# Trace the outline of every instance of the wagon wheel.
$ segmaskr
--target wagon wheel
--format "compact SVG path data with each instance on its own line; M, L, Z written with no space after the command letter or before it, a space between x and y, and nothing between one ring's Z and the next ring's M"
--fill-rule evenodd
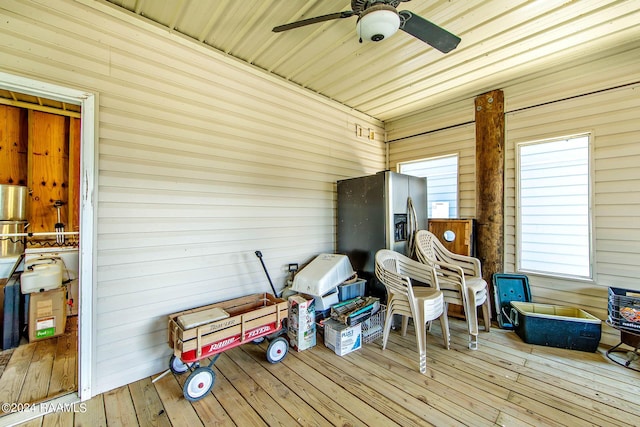
M274 340L270 342L266 354L267 361L271 363L276 363L281 361L286 355L288 353L289 345L288 341L283 337L279 337Z
M199 367L190 374L185 383L183 389L184 398L192 402L198 401L206 395L210 391L214 384L215 380L215 374L211 368L207 367Z
M259 337L261 338L257 338L251 341L255 344L261 344L265 339L265 337Z
M182 374L189 370L189 368L190 364L186 364L182 362L182 360L178 357L174 355L172 355L169 362L169 367L171 371L175 374Z

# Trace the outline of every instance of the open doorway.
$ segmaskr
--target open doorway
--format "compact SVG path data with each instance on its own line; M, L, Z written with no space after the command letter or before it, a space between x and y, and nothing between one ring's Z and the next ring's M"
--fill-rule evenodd
M53 367L34 373L28 379L33 384L25 384L27 378L4 381L12 387L33 387L35 382L64 382L39 388L46 391L44 396L35 391L16 394L15 389L10 396L23 395L24 399L11 398L2 400L11 403L32 403L25 400L40 401L54 399L62 394L71 393L83 400L91 398L92 332L91 314L93 310L94 244L95 134L95 114L96 98L94 94L0 72L0 90L5 95L9 93L13 102L5 101L0 103L18 108L21 114L28 116L29 132L37 132L32 126L37 119L46 123L41 127L45 133L53 133L58 122L67 141L76 140L77 146L67 145L70 161L54 160L48 166L35 163L24 183L29 190L29 197L37 198L28 210L31 217L37 217L35 226L28 230L35 245L24 242L24 249L21 253L23 269L27 262L46 265L45 272L56 271L50 264L53 258L59 259L64 267L63 280L66 286L64 299L65 325L63 333L59 333L60 321L52 330L53 337L46 337L47 344L36 350L45 354L48 348L64 357L59 362L59 373L54 373ZM32 339L29 309L35 307L32 302L21 302L26 330L21 342L27 345L45 343ZM56 170L43 171L61 165L69 176L39 181L40 176L55 175ZM36 151L30 141L28 157L35 158L36 152L48 149L40 146ZM54 303L45 299L42 308ZM64 117L54 119L48 124L51 115ZM54 358L48 355L51 366L55 363ZM35 183L40 183L40 188L34 191ZM50 147L54 151L60 151L61 147ZM33 355L31 361L43 359ZM31 108L28 102L29 98L34 100ZM34 277L36 288L40 278ZM55 188L64 184L65 189ZM46 140L42 137L36 144ZM15 228L22 224L11 224Z

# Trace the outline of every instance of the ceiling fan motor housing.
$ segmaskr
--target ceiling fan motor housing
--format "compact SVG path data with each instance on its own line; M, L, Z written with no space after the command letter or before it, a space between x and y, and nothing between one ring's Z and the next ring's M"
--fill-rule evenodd
M360 40L380 41L391 36L399 29L400 23L400 18L396 10L393 6L385 4L375 4L364 11L360 15L356 26L356 30Z
M272 32L280 32L313 24L334 20L358 16L356 30L361 44L364 39L377 42L394 35L399 29L421 41L426 43L443 53L447 53L458 46L461 39L455 35L427 20L407 10L397 11L398 4L411 0L351 0L351 6L352 10L336 12L304 19L274 27Z

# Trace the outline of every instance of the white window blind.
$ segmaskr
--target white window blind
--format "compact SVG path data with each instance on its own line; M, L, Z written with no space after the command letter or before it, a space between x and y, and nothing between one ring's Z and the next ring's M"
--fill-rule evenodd
M438 217L451 218L456 218L458 213L458 154L431 158L416 161L399 163L398 171L404 174L427 178L428 208L428 218Z
M589 134L564 139L518 144L518 196L519 216L518 239L519 245L518 256L519 270L591 279L590 219Z

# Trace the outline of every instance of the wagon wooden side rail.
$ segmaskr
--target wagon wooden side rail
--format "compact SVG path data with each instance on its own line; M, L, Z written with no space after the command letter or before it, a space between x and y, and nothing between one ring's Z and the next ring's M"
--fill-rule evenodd
M171 314L168 320L168 343L173 352L169 363L171 371L177 374L192 371L184 386L184 396L191 401L198 400L206 395L213 385L215 377L212 367L221 352L249 342L256 342L268 336L272 336L283 329L283 321L288 318L288 301L266 293L260 293L245 296L200 307ZM282 360L288 351L288 341L281 335L270 342L267 352L267 360L273 364ZM220 309L229 316L192 327L184 327L183 320L198 312L204 318L209 312L218 311L213 309ZM200 367L198 362L202 359L213 356L208 367Z

